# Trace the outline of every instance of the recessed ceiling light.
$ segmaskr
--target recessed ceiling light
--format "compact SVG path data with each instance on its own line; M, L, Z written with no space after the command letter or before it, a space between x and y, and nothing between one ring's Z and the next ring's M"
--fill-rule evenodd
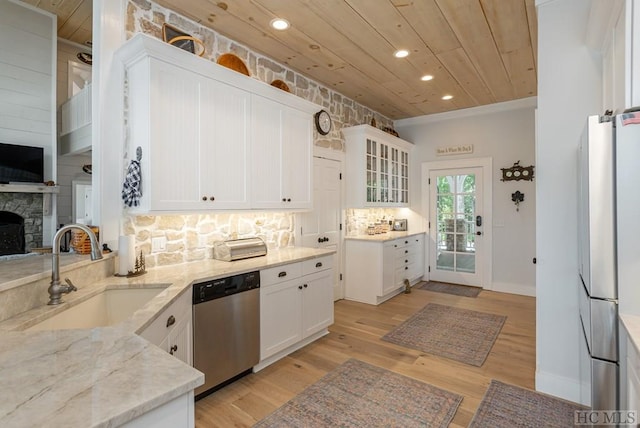
M442 98L442 100L450 100L454 97L451 95L444 95Z
M434 77L431 75L425 75L421 77L421 80L424 81L428 81L433 79Z
M270 24L274 29L279 30L284 30L288 29L290 25L288 21L284 19L280 18L274 18L270 23Z
M398 58L404 58L408 56L409 55L409 51L403 49L401 50L397 50L394 54L395 57Z

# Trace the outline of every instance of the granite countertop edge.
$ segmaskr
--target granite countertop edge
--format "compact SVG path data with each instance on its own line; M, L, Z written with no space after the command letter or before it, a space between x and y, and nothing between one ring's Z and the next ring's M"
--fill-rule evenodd
M189 289L192 284L242 273L285 265L334 254L336 250L292 247L269 252L266 256L230 262L211 259L153 268L144 275L132 278L108 277L88 286L77 284L78 292L64 296L68 302L57 308L49 306L37 308L0 322L0 363L16 359L34 361L41 359L39 354L58 354L64 350L65 342L51 339L63 335L72 335L75 342L91 341L94 336L109 333L122 340L140 341L155 349L145 351L148 356L147 364L167 365L172 370L185 370L180 377L167 379L171 385L162 394L153 396L125 408L106 413L110 416L103 420L92 420L92 427L112 426L125 423L195 388L204 382L204 375L138 336L142 331L161 315L162 311ZM148 288L165 288L144 306L123 322L114 326L80 330L22 331L107 289L118 288ZM7 338L18 336L25 342L40 341L49 346L32 346L29 351L20 346L9 346ZM7 371L0 378L0 391L11 391L16 374L12 379L12 371ZM32 379L36 372L44 378L51 375L47 370L32 369L28 377L29 384L40 385L39 379ZM3 400L0 392L0 425L4 425L9 404ZM38 398L55 400L59 394L54 383L46 394ZM116 357L108 362L115 367L121 367L125 360ZM32 397L22 397L30 402ZM82 412L82 408L74 410ZM149 388L143 388L147 393ZM84 262L78 264L83 267Z
M355 235L345 236L345 240L357 240L362 241L381 242L385 242L416 235L424 234L426 231L414 232L407 232L392 231L381 234L369 235Z

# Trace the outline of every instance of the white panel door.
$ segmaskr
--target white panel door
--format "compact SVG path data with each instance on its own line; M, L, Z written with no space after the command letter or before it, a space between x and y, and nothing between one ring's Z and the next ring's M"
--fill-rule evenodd
M333 324L333 287L331 275L329 271L325 271L303 277L302 324L303 329L302 332L303 338L311 335Z
M461 168L455 169L432 170L429 177L430 211L431 232L436 231L431 241L434 248L430 248L430 280L475 286L482 286L482 278L480 270L482 257L481 246L476 244L482 237L482 168Z
M312 208L312 175L313 171L312 164L312 119L309 114L290 108L285 108L284 113L282 149L282 198L286 199L286 207L299 209Z
M201 78L197 75L175 67L163 62L152 60L150 71L151 86L150 91L150 118L151 133L150 143L152 153L142 153L141 168L149 168L148 164L151 163L150 183L142 182L143 196L147 190L151 192L151 207L155 210L179 210L200 201L204 191L200 187L200 117L198 113L200 106L200 98Z
M333 261L334 271L333 285L334 289L334 299L341 299L344 294L340 284L339 276L341 271L340 267L341 253L340 239L341 185L341 162L322 158L313 157L313 171L314 175L313 182L313 210L300 215L302 246L314 248L327 248L336 250Z
M206 198L202 208L229 209L250 208L248 183L249 153L250 93L220 82L209 80L203 85L200 115L201 131L200 153L198 157L200 163L202 199Z
M303 286L300 278L273 285L260 287L260 359L263 360L276 353L300 341L302 337L301 325L302 321L302 306L301 302Z
M252 145L251 149L252 165L252 208L281 208L285 205L282 201L281 175L282 167L282 148L281 143L282 139L283 105L259 96L252 96L251 101L251 137Z

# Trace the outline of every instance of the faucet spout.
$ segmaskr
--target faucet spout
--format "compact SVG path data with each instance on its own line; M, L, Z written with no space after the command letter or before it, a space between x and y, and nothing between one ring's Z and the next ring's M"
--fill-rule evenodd
M99 246L97 238L92 230L85 225L77 224L70 224L62 227L57 231L53 238L52 259L52 273L51 282L48 291L50 296L48 305L57 305L62 303L62 294L68 293L72 291L76 291L76 287L68 281L69 286L60 284L60 269L59 265L60 249L60 242L63 235L68 231L75 228L82 230L89 236L91 247L91 260L103 259Z

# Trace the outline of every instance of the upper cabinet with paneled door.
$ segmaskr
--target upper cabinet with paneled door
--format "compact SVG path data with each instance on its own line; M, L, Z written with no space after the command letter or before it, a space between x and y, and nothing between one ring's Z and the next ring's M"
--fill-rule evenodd
M128 157L135 157L137 147L142 147L142 200L136 212L177 212L228 209L276 208L283 209L310 209L312 181L312 116L320 107L298 97L142 34L137 34L118 51L127 73L128 91L127 101Z
M306 143L312 139L312 116L273 100L256 95L252 99L252 166L252 204L254 208L312 209L312 180L308 179L313 175L312 159L312 145Z
M368 125L360 125L342 129L346 142L346 196L347 206L352 208L365 207L403 207L409 205L409 157L413 144Z

